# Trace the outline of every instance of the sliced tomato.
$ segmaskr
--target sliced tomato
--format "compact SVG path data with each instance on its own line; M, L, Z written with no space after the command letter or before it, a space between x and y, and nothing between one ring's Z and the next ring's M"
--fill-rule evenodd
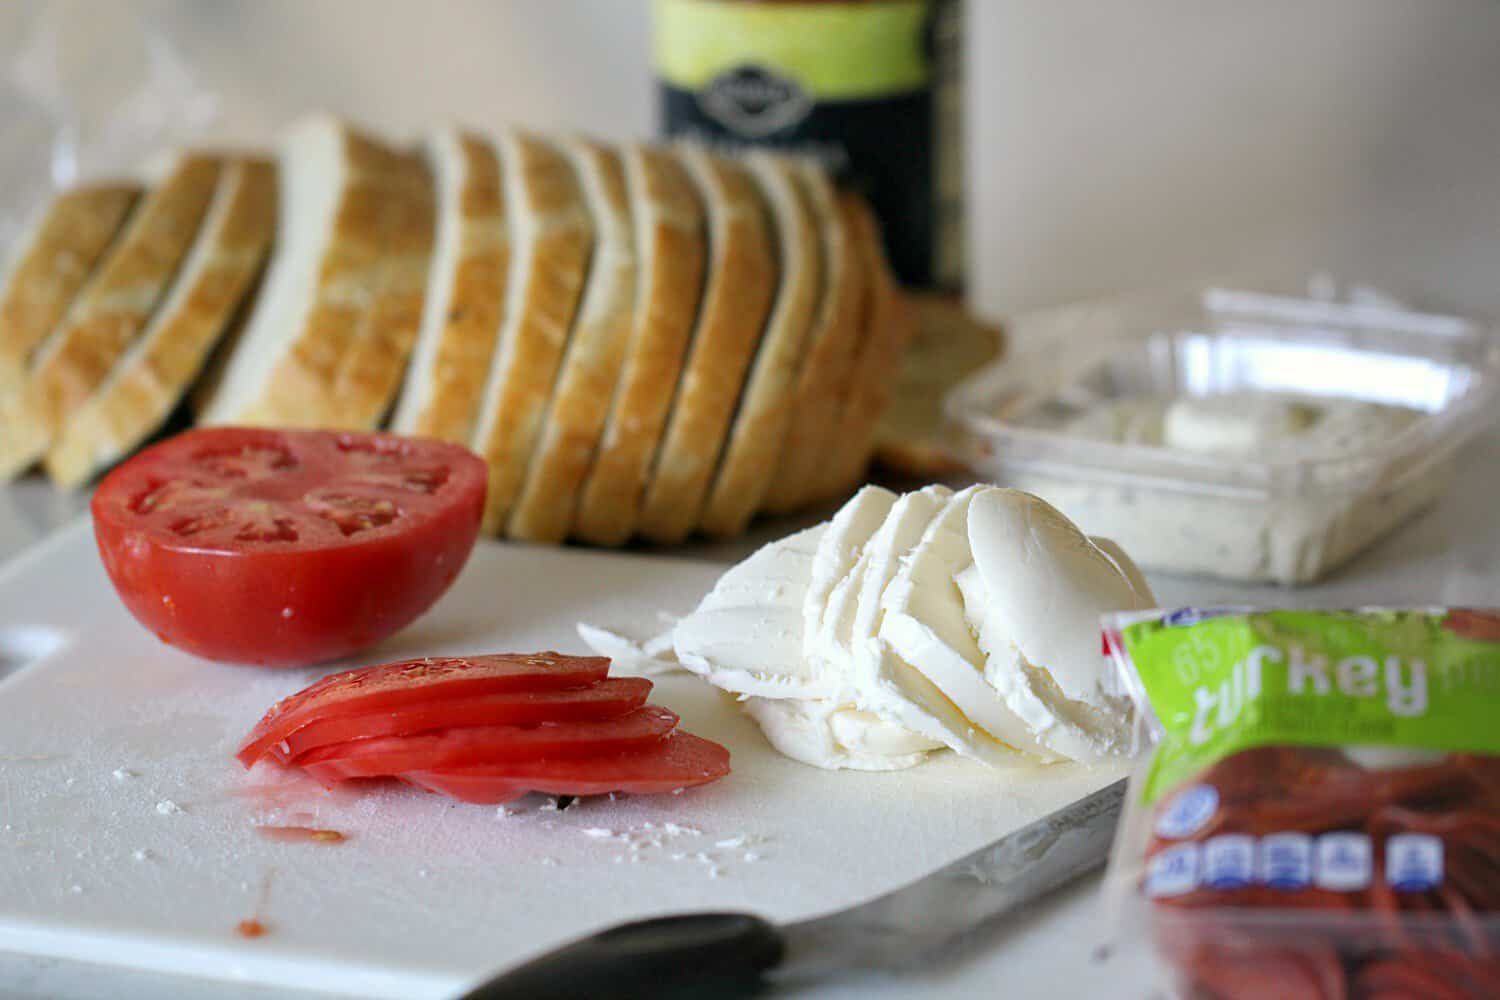
M307 724L270 748L269 755L284 763L293 762L313 749L356 740L421 733L444 728L496 725L529 726L551 723L609 720L643 707L653 685L647 678L612 678L588 688L509 692L403 706L394 710L324 719ZM255 759L241 755L242 762L249 766Z
M676 714L664 708L649 705L612 720L542 724L534 727L486 726L447 729L404 737L381 737L322 747L306 754L296 763L324 785L355 778L394 776L410 771L455 768L503 761L612 755L649 747L671 733L678 721Z
M293 733L314 722L397 710L411 706L444 704L473 697L510 692L532 692L589 687L605 680L609 665L608 658L570 656L553 652L530 654L500 654L458 657L422 658L354 669L329 675L272 706L248 736L237 756L248 767Z
M469 803L490 804L508 801L532 791L558 795L591 795L615 792L642 794L665 793L711 782L730 773L730 756L727 748L678 730L643 751L605 756L517 760L464 768L411 771L400 776L407 783Z
M428 609L456 578L475 543L482 514L487 472L484 461L459 445L385 434L233 428L191 429L143 451L105 477L91 502L96 538L107 573L130 613L165 642L209 659L269 666L297 666L342 657L389 636Z

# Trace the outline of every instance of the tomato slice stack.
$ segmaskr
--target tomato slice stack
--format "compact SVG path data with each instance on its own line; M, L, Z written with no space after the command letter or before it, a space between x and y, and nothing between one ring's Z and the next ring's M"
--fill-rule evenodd
M533 791L562 795L671 792L716 780L729 772L729 753L722 746L677 730L677 714L645 703L653 683L643 678L607 678L608 659L549 653L427 658L351 670L331 675L273 705L249 735L236 756L246 768L265 758L301 769L327 787L353 779L392 778L467 802L498 804Z

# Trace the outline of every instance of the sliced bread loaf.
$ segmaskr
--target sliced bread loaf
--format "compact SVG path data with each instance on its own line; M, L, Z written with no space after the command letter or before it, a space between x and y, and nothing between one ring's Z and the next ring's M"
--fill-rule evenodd
M696 146L681 146L677 152L708 210L709 249L707 280L693 338L641 509L638 531L656 542L681 542L696 526L751 363L764 330L776 284L777 267L767 209L749 173L739 165Z
M822 292L821 246L813 213L796 182L794 160L762 152L753 152L744 161L771 210L780 275L774 304L700 521L700 529L713 536L732 536L743 531L769 489L785 440L806 342Z
M119 460L140 444L165 421L201 370L216 341L228 328L265 259L275 226L276 178L274 166L266 160L233 160L226 165L200 231L164 298L139 338L129 347L93 395L71 416L46 457L46 470L56 484L67 487L78 486L98 470Z
M606 146L583 140L563 142L563 149L575 168L594 223L595 241L587 284L534 457L510 519L507 535L525 540L556 543L564 539L571 528L581 486L590 468L608 413L630 335L636 286L635 244L624 170L619 154Z
M469 443L503 315L509 264L509 246L499 160L493 145L485 138L449 127L431 135L423 148L436 182L436 235L420 329L391 425L395 432Z
M23 385L0 403L0 481L22 472L41 457L62 426L65 417L82 404L103 381L140 332L160 302L194 240L212 198L222 165L215 157L189 156L180 159L168 177L145 197L60 322L35 350Z
M682 165L668 151L629 145L622 151L636 244L637 279L631 334L601 441L581 495L573 529L575 536L595 544L620 545L633 534L653 456L657 451L699 307L707 249L703 207Z
M856 237L840 212L832 183L820 169L808 164L799 168L799 178L812 206L822 238L824 291L798 380L792 416L776 473L763 507L774 514L792 511L815 498L823 469L840 445L834 438L835 426L849 387L861 332L865 275Z
M0 278L0 396L15 390L22 382L34 349L47 338L94 270L139 197L140 189L132 185L104 185L64 191L52 200L21 239Z
M495 356L487 378L473 440L474 449L488 462L490 471L484 525L486 533L497 534L504 527L528 472L587 277L593 240L591 219L574 169L557 148L535 136L511 130L500 142L507 211L513 220L509 288Z

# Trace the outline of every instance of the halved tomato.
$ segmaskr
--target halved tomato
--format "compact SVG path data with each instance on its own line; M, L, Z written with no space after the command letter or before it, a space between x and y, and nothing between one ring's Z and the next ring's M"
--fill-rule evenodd
M503 761L611 755L646 749L673 731L679 716L663 707L647 706L611 720L539 724L535 727L485 726L447 729L409 736L372 738L327 746L311 751L296 763L324 785L355 778L394 776L413 771L496 764Z
M641 794L663 793L712 782L730 773L730 752L720 745L677 730L645 750L607 756L517 760L464 768L405 772L400 777L404 782L469 803L492 804L509 801L532 791L556 795L591 795L618 792Z
M269 755L286 764L315 749L354 740L422 733L445 728L495 725L533 726L551 722L602 721L617 718L643 706L653 685L647 678L610 678L590 688L527 692L509 692L404 706L393 710L325 719L308 723L270 748ZM254 759L241 758L248 766Z
M106 570L129 611L165 642L210 659L279 667L303 665L341 657L387 637L427 610L457 577L477 537L485 494L486 465L457 444L372 433L226 428L190 430L145 450L107 475L91 502L96 536Z
M606 679L609 663L608 658L571 656L553 652L530 654L502 654L414 659L348 670L329 675L272 705L255 727L236 756L247 768L293 733L314 722L418 706L455 704L461 699L507 692L534 692L593 687Z

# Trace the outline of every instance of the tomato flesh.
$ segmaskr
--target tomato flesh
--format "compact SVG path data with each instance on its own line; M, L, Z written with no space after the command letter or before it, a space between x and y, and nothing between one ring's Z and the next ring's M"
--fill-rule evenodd
M399 776L407 783L463 801L478 804L492 804L510 801L532 791L556 795L593 795L614 792L642 794L665 793L712 782L730 773L729 752L722 746L679 730L646 749L627 754L542 760L524 759L463 768L414 770Z
M410 706L451 702L461 699L500 693L586 688L605 680L610 662L606 658L570 656L553 652L533 654L500 654L458 657L419 658L333 673L271 706L248 737L237 756L247 768L296 731L316 721L395 710Z
M354 778L394 776L410 771L455 769L477 764L494 765L501 761L604 756L645 749L671 733L679 718L666 708L649 705L612 720L552 723L535 726L484 726L447 729L412 736L371 738L320 748L308 753L297 762L308 774L327 785Z
M269 755L283 763L295 762L306 753L325 746L378 737L395 737L447 728L493 725L533 726L551 722L601 721L616 718L643 706L653 685L649 679L632 677L608 679L588 688L541 691L509 692L399 707L395 710L324 719L307 724L270 748ZM253 764L255 759L242 755L242 763Z
M386 434L207 427L188 431L143 451L104 477L91 504L98 547L108 575L130 613L165 642L209 659L267 666L299 666L346 656L394 633L429 608L458 576L478 536L487 472L484 461L458 445Z

